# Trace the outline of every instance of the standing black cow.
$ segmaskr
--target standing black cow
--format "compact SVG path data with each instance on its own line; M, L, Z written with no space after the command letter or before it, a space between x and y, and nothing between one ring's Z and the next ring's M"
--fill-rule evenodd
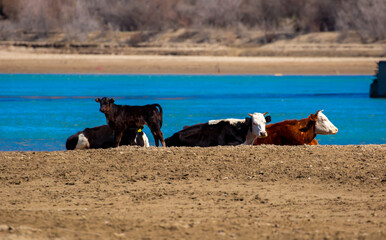
M118 147L122 137L124 130L135 127L139 128L143 128L144 124L148 126L154 138L156 146L159 146L159 140L163 146L165 146L165 142L161 131L163 115L162 109L159 104L155 104L142 106L138 106L118 105L114 104L115 100L112 98L103 97L102 99L96 97L95 101L100 103L100 111L105 114L106 119L109 126L113 129L114 133L114 146Z
M114 146L114 142L113 131L108 125L103 125L97 127L91 128L87 128L69 137L66 142L66 149L69 150L86 149L109 148ZM144 147L149 147L149 143L148 139L146 135L141 128L136 128L132 129L128 129L124 132L121 140L120 145L136 145Z
M185 127L181 131L177 132L165 140L167 146L198 146L205 147L223 145L239 145L241 144L252 145L256 138L263 138L267 136L265 129L265 123L272 121L270 116L265 117L266 113L262 114L260 113L248 114L252 118L238 119L232 119L214 120L207 122Z

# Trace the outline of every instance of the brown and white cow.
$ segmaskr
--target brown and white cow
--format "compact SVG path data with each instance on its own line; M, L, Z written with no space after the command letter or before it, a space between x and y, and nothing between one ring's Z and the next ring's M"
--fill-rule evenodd
M159 104L155 104L142 106L138 106L118 105L114 104L115 100L112 98L103 97L102 99L98 98L95 99L96 102L100 103L100 111L105 114L106 119L109 126L113 129L114 133L114 147L118 147L120 143L123 134L125 130L132 128L143 128L144 125L147 125L151 131L155 141L155 145L159 146L159 140L164 147L165 143L161 130L163 118L163 112L161 107Z
M255 140L254 145L266 144L283 145L319 145L315 138L317 134L326 135L332 134L336 134L338 130L328 119L322 112L324 110L319 110L314 114L310 114L308 118L303 119L299 120L286 120L281 122L270 124L266 126L266 130L268 134L268 138L258 139Z
M66 150L90 149L105 148L110 148L114 146L114 141L113 130L107 125L104 125L92 128L87 128L69 137L66 142ZM136 128L132 129L127 129L124 133L121 140L120 145L136 145L144 147L149 147L149 143L148 139L146 135L141 128Z
M234 119L212 120L206 123L202 123L184 127L181 131L175 133L170 137L165 140L167 146L198 146L205 147L223 145L238 145L243 144L252 145L255 139L258 138L266 137L265 124L271 121L271 116L264 117L267 113L262 114L260 113L248 114L252 118L238 119Z

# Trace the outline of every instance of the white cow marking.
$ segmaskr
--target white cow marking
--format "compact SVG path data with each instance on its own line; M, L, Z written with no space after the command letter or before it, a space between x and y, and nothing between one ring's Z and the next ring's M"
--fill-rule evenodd
M83 133L82 133L78 135L78 141L76 146L75 149L88 149L90 146L88 139L85 137Z
M245 122L245 119L238 119L231 118L227 119L213 120L208 121L209 126L210 125L214 125L217 124L222 121L228 122L233 125L237 125L236 124L241 122Z
M315 128L315 134L327 135L330 134L335 134L339 131L338 130L329 120L322 112L323 110L318 112L317 117Z
M144 147L150 147L149 141L147 136L143 131L143 137L142 135L144 143Z
M252 128L250 132L249 130L244 145L252 145L256 138L260 138L268 136L267 135L266 128L265 130L266 120L264 114L260 113L256 113L252 114L248 114L251 116L252 120Z

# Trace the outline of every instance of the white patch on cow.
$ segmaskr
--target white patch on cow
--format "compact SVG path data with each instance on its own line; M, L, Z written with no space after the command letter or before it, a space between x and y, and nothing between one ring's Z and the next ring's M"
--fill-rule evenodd
M242 144L247 145L252 145L256 138L260 138L267 137L267 133L265 128L266 122L265 116L261 113L255 113L250 115L252 120L252 127L251 131L248 131L248 133L246 137L246 141Z
M143 137L144 147L150 147L149 141L147 136L143 131L142 139Z
M149 141L147 135L146 136L145 132L141 132L143 133L142 135L142 139L144 143L144 147L150 147ZM138 134L137 135L134 140L135 145L138 145L137 138L139 137Z
M77 144L75 148L75 150L80 149L88 149L90 146L88 139L85 137L83 133L82 133L78 135L78 140Z
M228 122L233 125L234 125L241 122L245 122L245 119L238 119L230 118L228 119L212 120L208 121L209 126L210 125L214 125L217 124L222 121Z
M335 134L339 131L338 130L320 110L317 115L317 119L315 127L315 134L327 135L331 134Z

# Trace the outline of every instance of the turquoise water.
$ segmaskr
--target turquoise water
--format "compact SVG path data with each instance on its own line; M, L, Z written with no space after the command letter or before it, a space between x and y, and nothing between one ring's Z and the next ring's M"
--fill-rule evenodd
M0 150L45 151L64 150L67 137L87 127L92 127L105 124L105 117L99 110L99 104L94 101L95 97L115 97L117 104L140 105L158 103L164 108L164 124L162 128L165 137L170 136L184 126L215 119L228 118L245 118L249 112L270 112L273 123L288 119L297 119L304 118L320 109L325 109L324 113L339 130L338 134L316 137L321 144L386 144L386 99L370 99L368 93L373 76L283 76L249 75L94 75L48 74L0 74ZM144 128L153 146L154 140L147 127Z

